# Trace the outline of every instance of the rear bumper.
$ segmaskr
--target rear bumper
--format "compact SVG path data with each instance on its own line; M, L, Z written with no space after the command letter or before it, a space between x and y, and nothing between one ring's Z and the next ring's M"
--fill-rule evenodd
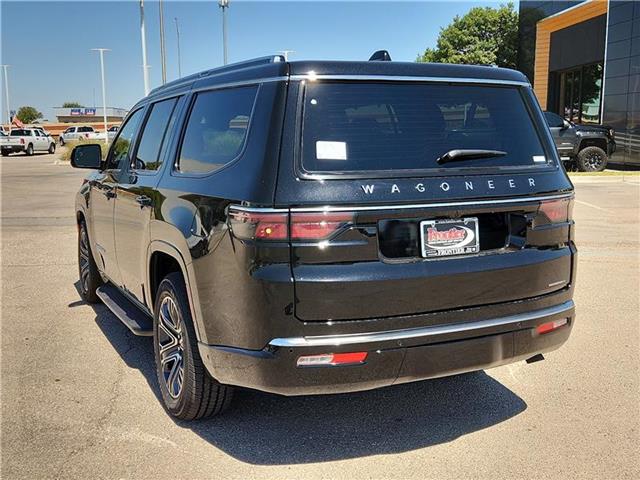
M4 145L0 147L0 151L12 153L17 153L21 152L25 150L25 146L23 145Z
M251 388L286 395L340 393L371 389L391 385L489 368L514 362L556 349L568 339L575 317L574 301L568 301L559 305L516 315L475 320L458 324L440 325L410 329L358 334L279 338L272 340L265 349L256 351L230 347L199 344L200 354L209 372L221 383ZM332 367L296 367L298 356L305 355L368 351L366 362L360 365ZM535 326L558 319L568 319L568 323L557 330L541 335L536 332Z

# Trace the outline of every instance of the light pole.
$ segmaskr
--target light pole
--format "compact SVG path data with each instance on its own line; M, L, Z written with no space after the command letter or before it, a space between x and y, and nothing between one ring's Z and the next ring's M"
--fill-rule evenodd
M101 76L102 82L103 111L103 116L104 128L105 138L104 136L105 143L108 143L107 123L106 100L105 74L104 69L104 51L110 51L110 49L102 48L95 48L91 51L98 51L100 55Z
M228 61L227 35L226 9L228 9L230 0L219 0L218 4L222 11L223 38L223 53L224 65L227 65Z
M176 28L177 41L177 45L178 67L178 78L182 78L181 71L181 63L180 42L180 35L178 23L178 18L174 17L175 24Z
M5 64L1 65L2 66L4 73L5 98L5 103L8 125L9 123L9 130L11 127L11 118L9 100L8 74L8 70L7 70L10 65Z
M166 55L165 48L164 29L163 4L163 0L159 0L159 11L160 43L161 55L162 77L162 84L166 84Z
M284 57L285 62L288 61L289 57L289 54L295 53L295 51L293 50L283 50L278 52L279 53L281 53Z
M140 0L140 23L141 33L142 53L143 69L144 91L146 97L150 91L148 66L147 61L146 36L145 32L144 11L144 0Z

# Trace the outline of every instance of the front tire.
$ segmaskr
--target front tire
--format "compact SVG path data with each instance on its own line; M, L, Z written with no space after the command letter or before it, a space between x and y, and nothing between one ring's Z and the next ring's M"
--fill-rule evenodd
M601 172L607 167L608 157L604 150L595 146L590 146L583 149L578 153L577 160L577 165L580 172Z
M2 156L5 157L9 156L9 154L10 152L6 150L2 150L1 153Z
M55 143L51 143L49 147L48 152L50 154L54 154L56 149L56 147Z
M65 144L64 138L61 135L59 138L59 142L61 146L64 146Z
M84 300L89 303L96 303L100 301L95 291L103 284L103 282L92 254L89 239L87 227L85 222L81 220L78 233L78 262L79 268L80 290L81 295Z
M186 290L181 274L172 273L163 279L159 286L154 309L154 347L157 376L161 394L165 408L173 416L182 420L193 420L219 414L227 408L230 403L233 391L231 387L219 383L210 376L203 363L199 353Z

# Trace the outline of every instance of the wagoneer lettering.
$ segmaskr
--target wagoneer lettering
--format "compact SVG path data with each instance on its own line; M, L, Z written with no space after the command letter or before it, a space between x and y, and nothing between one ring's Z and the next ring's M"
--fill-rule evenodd
M573 298L576 256L572 215L573 187L561 166L542 114L525 77L516 71L489 67L373 61L368 62L288 61L277 55L198 73L158 88L132 108L102 161L101 146L87 142L72 151L72 166L91 169L76 198L80 290L87 302L103 301L134 334L152 337L161 399L169 414L181 419L196 419L224 411L236 386L289 395L316 394L357 391L486 368L532 358L560 347L567 339L575 321Z

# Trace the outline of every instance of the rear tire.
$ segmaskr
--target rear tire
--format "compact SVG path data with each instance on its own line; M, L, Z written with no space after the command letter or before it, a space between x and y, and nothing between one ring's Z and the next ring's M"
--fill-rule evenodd
M171 273L164 278L160 284L156 298L154 312L154 347L157 376L161 394L165 408L174 417L183 420L193 420L219 414L229 406L233 392L232 387L221 384L210 376L203 363L199 353L185 285L180 273Z
M56 149L56 147L55 143L51 143L49 147L48 152L50 154L54 154Z
M32 156L34 152L32 144L28 144L27 149L26 147L25 154L28 156Z
M2 149L1 154L4 158L5 157L9 156L9 151L3 150Z
M80 291L82 298L89 303L98 303L100 300L95 291L103 284L99 271L92 254L86 223L82 220L79 227L78 236L78 261L79 269Z
M576 160L579 171L584 172L601 172L607 167L608 157L604 150L595 146L590 146L583 149L579 152Z

